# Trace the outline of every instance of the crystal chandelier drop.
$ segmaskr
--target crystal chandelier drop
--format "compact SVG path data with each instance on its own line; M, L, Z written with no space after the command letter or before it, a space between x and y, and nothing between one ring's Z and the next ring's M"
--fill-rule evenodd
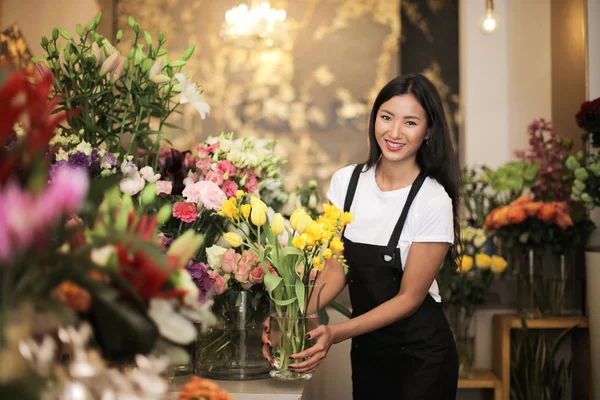
M249 4L242 4L227 11L225 15L225 21L221 33L223 38L239 44L252 45L258 45L262 44L268 47L274 46L275 42L282 39L287 32L286 19L286 14L285 10L271 8L270 2L260 2L255 0L251 0Z

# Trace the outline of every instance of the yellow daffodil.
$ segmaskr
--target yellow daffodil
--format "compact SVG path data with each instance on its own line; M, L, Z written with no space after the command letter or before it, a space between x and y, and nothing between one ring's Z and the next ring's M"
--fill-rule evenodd
M285 228L284 219L281 213L276 213L273 218L272 222L271 223L271 230L275 235L279 235L283 233Z
M484 253L480 253L475 255L475 263L478 268L482 269L486 269L490 268L491 260L490 256Z
M492 272L499 274L503 272L504 272L507 267L507 261L502 257L495 255L491 257L490 269L491 267Z
M343 242L338 238L340 237L334 237L331 241L329 245L329 248L335 253L340 253L344 250L344 246Z
M473 259L472 257L467 255L463 255L459 261L460 261L459 267L460 271L461 272L465 273L471 270L473 266Z
M235 248L241 246L243 240L241 236L238 234L234 232L228 232L223 235L223 238L226 240L229 245Z
M241 205L241 213L245 220L248 220L250 216L251 210L251 205L249 204L243 204L245 205Z

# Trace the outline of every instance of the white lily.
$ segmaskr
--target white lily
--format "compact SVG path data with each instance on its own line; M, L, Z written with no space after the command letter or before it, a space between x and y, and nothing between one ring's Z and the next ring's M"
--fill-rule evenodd
M149 317L153 320L158 328L160 334L165 338L175 343L183 345L191 343L196 337L196 329L190 320L178 313L174 308L173 303L167 300L153 297L150 301L150 306L148 312Z
M207 103L203 101L202 94L201 90L198 87L193 81L181 73L176 73L175 77L178 81L181 87L181 91L180 104L184 104L188 103L192 105L199 113L202 119L205 119L206 115L210 112L210 107Z

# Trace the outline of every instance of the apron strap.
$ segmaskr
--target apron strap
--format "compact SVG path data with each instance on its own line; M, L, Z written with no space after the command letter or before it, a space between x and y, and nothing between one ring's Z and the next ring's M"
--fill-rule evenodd
M402 210L401 215L395 227L385 251L382 256L385 262L392 262L401 234L404 225L410 208L412 203L426 178L426 173L422 170L414 181L410 190L405 204Z
M343 212L349 212L352 203L355 195L356 190L360 175L362 171L364 164L358 164L355 168L352 175L346 195L345 199L344 208Z

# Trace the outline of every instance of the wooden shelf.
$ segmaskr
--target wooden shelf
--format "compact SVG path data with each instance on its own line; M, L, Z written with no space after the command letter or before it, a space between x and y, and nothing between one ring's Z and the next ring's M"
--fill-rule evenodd
M473 372L473 377L468 379L459 378L458 387L460 389L468 389L491 388L495 388L500 385L500 381L492 371L481 370L477 370Z
M522 328L522 322L517 314L495 314L492 321L493 325L492 331L493 337L493 371L496 377L499 379L502 390L503 400L508 400L510 395L511 331ZM587 330L589 323L586 317L580 316L572 316L570 317L557 317L533 319L525 319L528 329L536 329L540 330L553 329L567 329L572 327L583 328L573 330L573 349L585 348L585 342L589 343L589 339ZM581 385L573 385L573 398L582 399L588 398L589 386L589 382L582 382ZM573 352L574 361L573 365L586 365L584 358L589 356L584 349ZM574 371L573 376L577 376Z

